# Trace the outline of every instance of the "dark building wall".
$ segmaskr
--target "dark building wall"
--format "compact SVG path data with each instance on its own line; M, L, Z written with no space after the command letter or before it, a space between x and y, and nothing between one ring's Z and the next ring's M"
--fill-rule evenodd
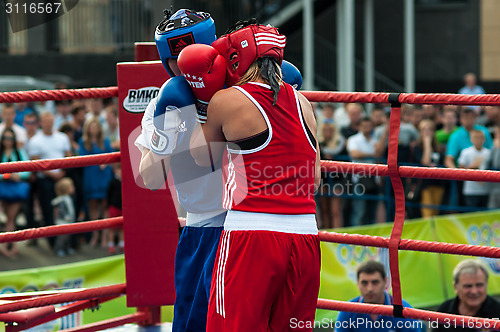
M419 91L432 91L436 89L445 92L457 92L459 88L463 86L463 75L468 72L473 72L479 75L480 69L479 63L480 55L480 18L479 11L480 1L470 0L463 6L431 10L417 8L415 20L416 36L416 74L420 87Z
M462 85L462 76L467 72L479 73L479 9L480 1L470 0L462 5L437 7L417 5L415 9L415 61L416 89L420 92L431 92L435 91L448 92L456 92ZM376 64L377 70L399 82L404 82L404 1L390 0L377 0L375 7L375 25ZM363 38L358 33L357 37Z
M479 74L480 47L479 42L479 11L480 1L468 0L465 4L434 7L417 5L415 12L415 60L416 88L418 92L456 92L462 85L462 77L467 72L474 72ZM404 0L375 0L375 62L376 70L400 84L404 84ZM316 11L315 22L315 33L336 45L336 8L334 4ZM356 32L356 58L362 61L364 57L364 25L363 0L357 0L356 5L355 22ZM302 61L302 28L290 32L288 39L290 43L287 47L288 52ZM363 87L362 76L362 69L356 68L356 89L361 91ZM326 49L316 47L316 53L323 53ZM317 55L316 60L325 61L323 57ZM335 67L335 55L331 55Z
M480 1L468 0L464 5L435 8L417 6L415 20L416 42L416 87L418 92L456 92L462 85L462 75L469 71L479 73L479 11ZM106 86L116 84L116 63L122 61L133 61L133 54L89 54L67 55L50 53L22 56L0 55L1 66L0 75L14 74L21 75L42 76L46 74L63 74L71 77L82 86ZM404 83L404 0L375 0L375 69L400 84ZM334 84L336 80L336 7L334 1L316 0L315 5L315 33L333 44L333 49L316 46L316 71ZM284 57L294 62L302 69L302 13L280 29L288 38L288 43ZM363 61L363 28L364 24L363 9L363 0L356 0L356 58ZM363 70L358 67L356 73L357 82L356 87L360 92L363 88ZM498 87L498 82L492 82L484 86L489 93L489 86ZM226 27L222 24L218 24L219 35ZM218 17L213 17L218 21L225 21Z
M70 76L74 81L73 87L93 87L116 86L117 82L116 77L116 63L126 61L133 61L134 54L111 55L97 54L81 54L67 55L53 53L55 54L44 54L17 56L11 56L0 53L0 61L3 65L1 66L0 75L27 75L37 77L56 74Z

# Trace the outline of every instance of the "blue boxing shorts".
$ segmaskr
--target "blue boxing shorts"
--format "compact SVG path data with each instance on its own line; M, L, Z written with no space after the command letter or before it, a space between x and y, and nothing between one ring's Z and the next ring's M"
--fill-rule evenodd
M188 331L205 331L213 268L223 227L199 227L185 226L180 236L175 259L175 284L176 298L174 306L173 332ZM225 218L225 213L212 218Z

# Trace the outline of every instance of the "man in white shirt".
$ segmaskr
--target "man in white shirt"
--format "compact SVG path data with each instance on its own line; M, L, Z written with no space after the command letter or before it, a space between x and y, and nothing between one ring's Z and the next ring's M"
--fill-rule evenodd
M50 159L63 158L71 155L71 145L68 137L64 134L53 130L54 116L51 112L43 112L40 117L41 130L31 138L28 153L32 160L43 159ZM65 174L64 170L57 169L55 170L42 171L37 173L37 184L38 196L42 212L44 224L46 226L54 225L53 209L50 201L55 197L54 186L56 181L62 178ZM54 238L48 238L52 247L54 244Z
M470 134L471 141L474 145L461 151L458 160L459 168L476 169L484 168L490 156L490 150L484 147L485 139L485 135L483 131L479 130L472 130ZM486 182L468 181L464 181L463 192L466 205L473 207L486 207L488 200L488 186Z
M349 193L349 187L346 188L347 194L358 196L353 202L353 211L351 219L351 226L357 226L369 223L373 223L375 218L375 214L371 213L372 220L369 220L370 213L377 210L378 200L370 200L364 199L360 196L367 195L378 195L378 184L376 180L376 174L359 174L353 175L352 179L353 185ZM360 120L359 132L348 139L347 144L347 150L352 161L359 162L367 162L374 163L376 158L380 158L385 147L384 141L380 144L374 137L373 132L373 123L370 118L366 117Z

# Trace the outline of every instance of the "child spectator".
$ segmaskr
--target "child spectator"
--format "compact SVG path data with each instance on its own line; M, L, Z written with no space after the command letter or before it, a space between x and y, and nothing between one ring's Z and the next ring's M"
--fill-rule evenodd
M458 159L459 167L470 169L474 169L485 168L490 155L490 150L484 147L485 139L485 135L483 131L479 130L473 130L470 135L473 146L467 148L462 151ZM463 192L465 200L465 205L473 207L486 207L488 199L488 187L485 182L469 181L464 181Z
M56 182L55 189L56 196L51 202L54 208L54 217L56 225L62 225L75 222L75 211L72 196L75 190L72 180L68 177L65 177ZM54 251L59 257L63 257L68 254L73 255L74 251L70 246L70 235L68 234L57 236L54 247Z
M108 213L108 217L110 218L122 216L122 206L121 183L121 164L116 162L112 167L114 173L114 177L110 182L107 192ZM116 251L115 246L115 239L117 235L119 243L118 242L119 251L123 252L124 246L124 237L122 228L115 229L110 229L108 235L108 252L113 255Z

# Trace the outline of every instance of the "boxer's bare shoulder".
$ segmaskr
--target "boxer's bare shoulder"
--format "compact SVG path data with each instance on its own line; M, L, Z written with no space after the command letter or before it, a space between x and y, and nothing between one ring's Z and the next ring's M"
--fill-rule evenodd
M225 89L219 91L214 95L210 101L209 106L209 113L214 112L221 116L227 116L233 114L237 112L241 109L248 106L249 102L248 98L241 92L237 89L232 87Z

